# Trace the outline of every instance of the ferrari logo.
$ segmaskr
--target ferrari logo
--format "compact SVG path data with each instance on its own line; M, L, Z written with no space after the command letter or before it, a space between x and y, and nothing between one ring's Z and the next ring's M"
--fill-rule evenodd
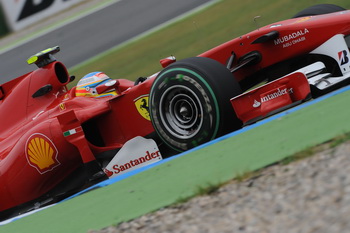
M66 109L65 103L61 103L60 102L59 107L61 111L67 110Z
M149 104L149 96L147 95L143 95L145 96L140 96L140 97L134 100L135 101L135 105L137 109L141 116L145 118L145 119L150 121Z
M45 173L52 170L60 164L57 159L58 151L52 141L43 134L33 134L28 140L26 146L26 157L29 164L36 169L41 174Z

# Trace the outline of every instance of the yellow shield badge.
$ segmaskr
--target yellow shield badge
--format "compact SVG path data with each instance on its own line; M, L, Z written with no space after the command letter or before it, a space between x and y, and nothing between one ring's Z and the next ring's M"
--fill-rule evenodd
M149 96L147 95L143 95L134 100L136 108L142 117L146 118L145 119L150 121L149 104Z
M32 135L31 135L27 142L26 149L26 155L29 165L37 169L37 171L41 174L51 171L56 167L60 165L60 163L57 159L58 151L56 147L50 139L46 136L42 134L37 133Z

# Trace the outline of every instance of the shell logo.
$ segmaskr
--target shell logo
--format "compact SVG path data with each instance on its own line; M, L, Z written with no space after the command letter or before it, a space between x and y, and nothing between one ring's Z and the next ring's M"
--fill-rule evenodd
M33 134L28 138L26 146L26 157L28 162L32 167L36 168L39 173L43 174L49 171L51 171L56 167L60 165L60 163L57 159L58 151L52 141L46 136L42 134Z

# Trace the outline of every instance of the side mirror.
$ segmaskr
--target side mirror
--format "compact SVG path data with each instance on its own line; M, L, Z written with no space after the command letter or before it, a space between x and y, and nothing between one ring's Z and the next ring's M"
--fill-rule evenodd
M108 82L103 85L99 86L96 87L96 90L98 94L101 94L109 90L114 89L115 89L119 96L120 93L118 89L119 84L120 85L119 81L115 79L116 80L112 80Z
M69 81L69 83L74 81L76 77L74 76L70 76Z
M48 93L52 90L52 85L50 84L48 84L38 89L32 96L34 98L42 96Z
M175 62L176 62L176 58L174 56L170 56L166 58L160 60L160 63L163 68L165 68L171 64Z
M2 100L5 96L5 94L2 87L0 85L0 100Z

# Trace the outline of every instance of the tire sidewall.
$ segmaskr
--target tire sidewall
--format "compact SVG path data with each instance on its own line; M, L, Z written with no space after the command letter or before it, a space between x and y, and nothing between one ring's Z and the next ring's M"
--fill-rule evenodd
M311 6L301 11L293 16L292 18L296 18L303 17L319 15L333 13L346 10L342 7L332 4L320 4L312 6Z
M181 67L172 67L165 70L159 74L154 83L151 90L150 106L151 116L151 120L157 133L162 139L165 142L172 148L179 151L180 150L184 151L215 138L218 132L218 127L220 119L220 107L218 101L210 84L205 79L201 73L192 69ZM183 139L179 139L166 129L170 127L161 119L163 113L159 108L165 109L165 103L160 101L167 97L162 96L167 94L168 88L174 88L174 86L181 89L182 87L192 90L199 100L201 104L203 114L202 119L202 127L193 135L189 138Z

